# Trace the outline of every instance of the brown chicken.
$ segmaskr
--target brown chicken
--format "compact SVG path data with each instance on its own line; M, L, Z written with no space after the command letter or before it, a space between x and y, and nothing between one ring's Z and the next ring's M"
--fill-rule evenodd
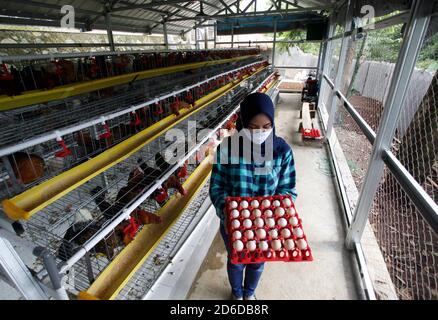
M44 173L45 164L44 160L40 157L34 154L30 154L23 152L17 152L12 155L8 156L10 162L14 173L18 181L24 184L28 184L36 180L41 177Z

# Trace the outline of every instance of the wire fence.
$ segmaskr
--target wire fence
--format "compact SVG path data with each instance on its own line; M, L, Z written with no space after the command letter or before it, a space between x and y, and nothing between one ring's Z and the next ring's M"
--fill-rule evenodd
M397 294L400 299L438 299L438 237L434 232L389 170L386 167L368 219L373 230ZM392 151L409 172L431 197L436 203L438 194L438 157L438 53L432 49L438 40L437 34L429 30L410 81L392 145ZM340 90L372 129L377 133L393 75L395 64L402 41L402 25L400 24L369 32L361 37L351 36L346 39L346 57ZM347 162L350 172L342 180L353 179L356 186L359 191L366 175L373 147L349 112L337 99L338 107L335 117L334 130ZM336 39L332 44L332 57L328 70L328 76L333 82L337 70L339 47ZM331 106L331 94L326 82L321 99L329 111ZM350 206L354 212L355 200L350 199Z

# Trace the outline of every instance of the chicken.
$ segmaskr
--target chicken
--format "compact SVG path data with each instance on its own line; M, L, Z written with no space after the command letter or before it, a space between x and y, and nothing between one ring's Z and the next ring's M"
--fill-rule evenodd
M33 182L39 178L44 174L45 164L44 160L40 157L34 154L30 154L23 152L17 152L12 155L8 156L10 162L15 176L20 183L27 184Z
M134 71L134 62L135 56L131 55L122 54L122 55L114 57L113 62L114 70L117 75L129 73Z
M65 261L69 259L97 232L101 229L106 219L102 219L98 221L83 221L75 223L67 230L63 238L61 245L58 250L57 256L60 260ZM97 253L101 253L107 256L108 259L112 259L114 255L114 249L120 244L119 239L123 237L120 231L116 229L116 232L112 233L97 243L93 250Z
M158 169L150 167L140 159L137 166L129 173L127 185L119 190L114 203L110 204L105 198L105 194L99 186L92 190L91 194L105 219L111 219L122 211L121 210L129 204L140 195L143 190L155 182L167 169L169 165L163 158L159 152L156 157ZM186 175L186 165L166 179L161 188L155 191L152 195L159 205L163 206L168 197L167 190L172 189L176 189L180 194L185 195L186 191L180 183L178 175ZM131 215L132 218L136 218L140 224L146 224L161 223L161 218L154 214L137 208ZM122 222L119 228L124 229L133 222ZM124 238L125 244L131 240L127 241L125 233Z
M14 96L20 94L24 89L22 82L20 80L20 75L18 70L12 65L7 65L4 63L0 65L0 95L5 94L9 96Z

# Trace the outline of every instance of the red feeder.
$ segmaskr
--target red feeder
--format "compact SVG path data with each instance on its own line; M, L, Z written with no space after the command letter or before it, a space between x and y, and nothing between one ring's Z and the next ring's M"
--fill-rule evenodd
M181 178L185 178L188 174L187 165L187 161L180 169L178 173L178 177Z
M0 76L0 80L13 80L13 76L9 71L5 63L1 64Z
M51 61L55 66L56 69L55 73L59 76L61 76L63 72L62 67L59 61Z
M193 104L194 100L193 102L193 96L190 90L188 90L185 99L189 104Z
M142 122L139 117L137 113L134 111L131 113L135 116L135 120L133 121L131 121L131 125L136 126L140 125Z
M139 228L139 225L137 221L134 217L130 217L129 222L129 224L123 229L123 233L124 235L128 235L131 239L135 236Z
M164 112L162 107L160 103L158 102L156 102L155 105L155 110L153 111L153 115L158 116L162 114Z
M112 134L108 125L109 124L104 123L102 124L106 131L106 132L100 135L99 137L100 139L104 139L108 138L112 136Z
M58 138L57 140L58 144L62 147L63 150L55 153L55 156L60 158L64 158L72 154L72 152L67 146L62 138Z
M168 197L168 194L166 189L164 188L160 188L156 191L158 191L158 193L155 197L155 200L160 203L164 202Z

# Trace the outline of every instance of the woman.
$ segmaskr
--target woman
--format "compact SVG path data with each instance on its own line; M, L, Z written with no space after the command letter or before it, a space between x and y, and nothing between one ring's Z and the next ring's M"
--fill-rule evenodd
M292 195L294 202L297 196L295 188L295 172L293 155L290 146L281 138L276 136L274 124L274 107L271 99L268 95L261 93L254 93L247 96L241 104L240 109L240 119L241 123L238 127L239 133L238 153L233 152L232 137L228 137L219 145L212 173L210 184L210 197L216 209L217 214L221 221L220 230L228 252L228 235L225 226L225 197L230 196L247 196ZM232 300L256 300L255 291L264 267L264 263L254 264L231 264L228 256L227 271L232 291ZM263 162L256 160L264 158ZM271 151L271 158L267 153Z

